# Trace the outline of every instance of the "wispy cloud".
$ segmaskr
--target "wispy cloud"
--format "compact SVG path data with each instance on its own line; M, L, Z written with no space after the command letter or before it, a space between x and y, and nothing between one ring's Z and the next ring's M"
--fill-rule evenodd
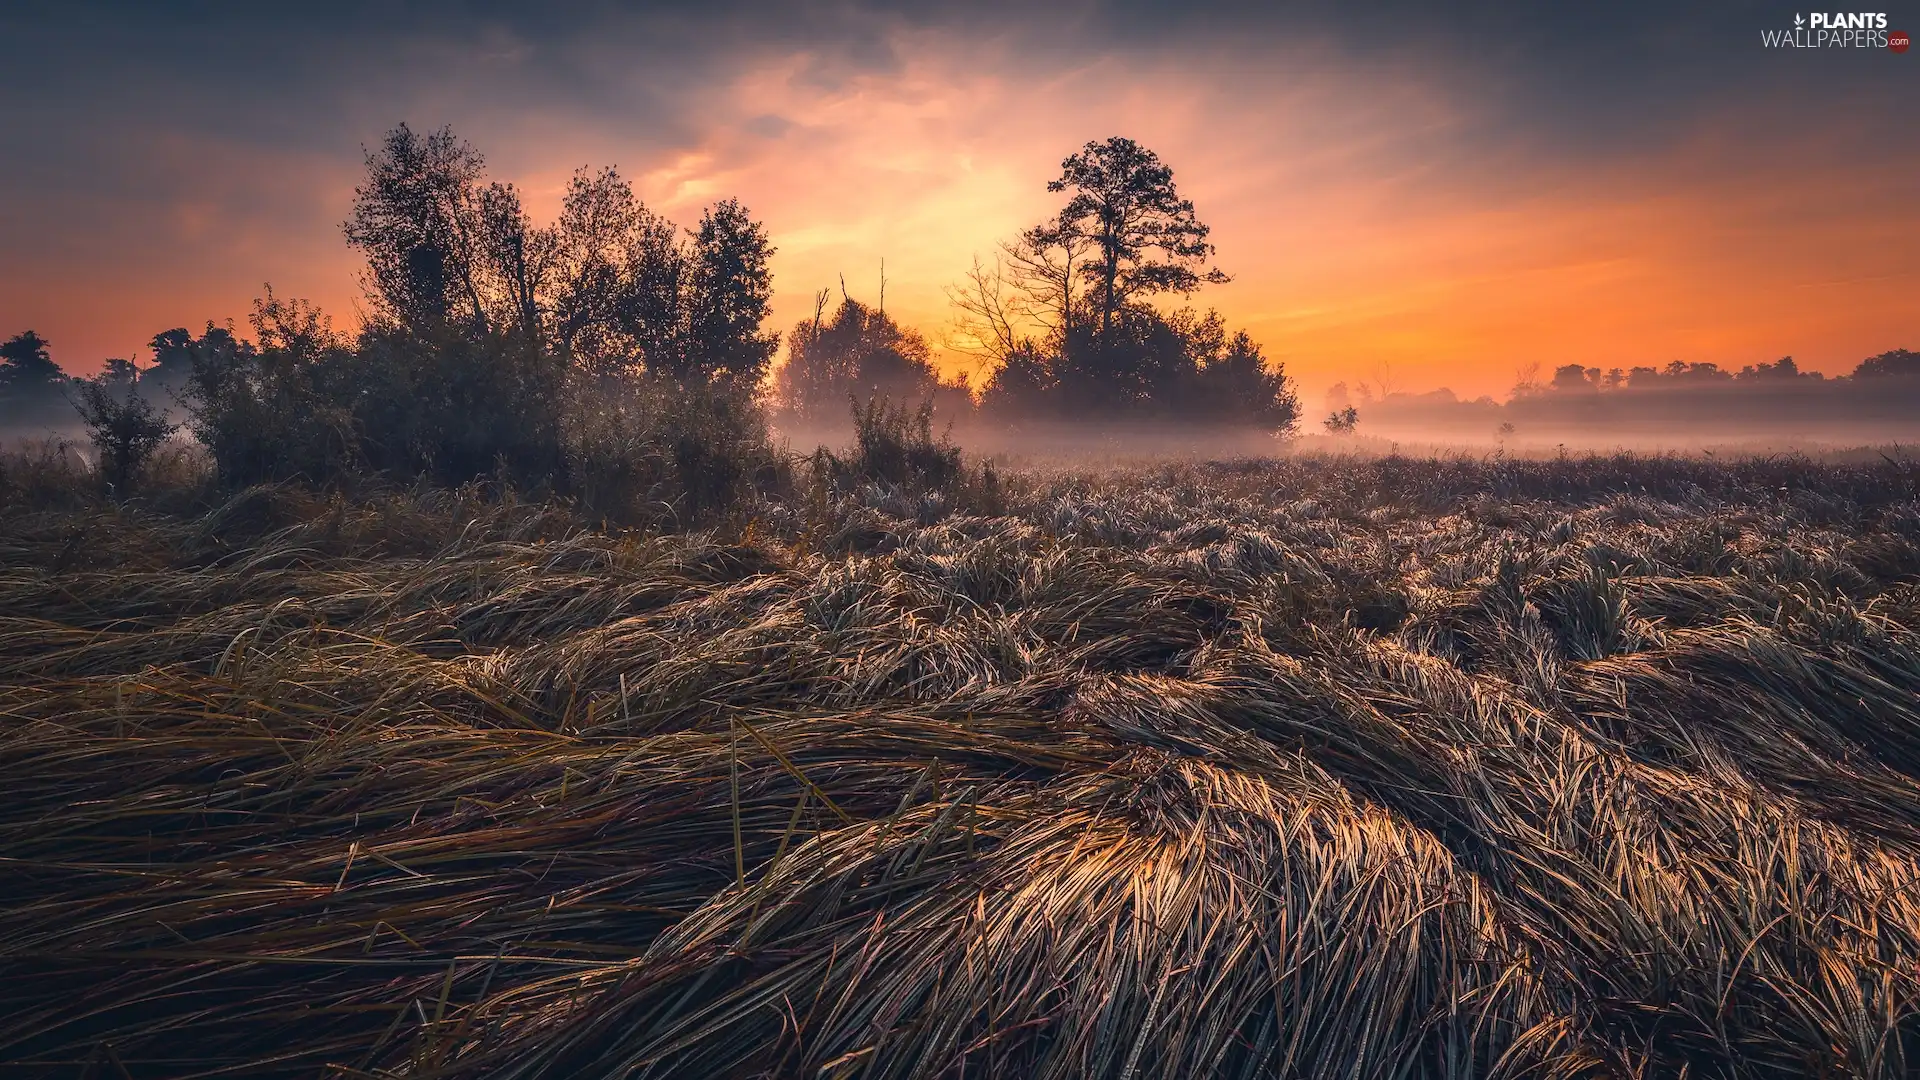
M1029 15L1012 9L718 4L564 9L536 17L469 6L353 10L327 23L239 8L194 18L142 8L44 9L0 24L32 57L8 89L0 136L34 151L0 172L0 199L31 212L0 217L0 332L34 325L77 367L168 326L241 314L263 281L345 312L355 299L352 259L338 237L365 144L397 120L455 126L548 215L576 166L617 163L653 206L690 225L712 199L736 194L769 223L778 244L776 318L784 327L808 312L813 291L840 283L871 299L885 259L888 308L935 332L948 316L943 290L979 254L1047 212L1059 160L1085 140L1126 133L1159 151L1211 225L1233 283L1195 297L1248 327L1313 386L1390 361L1404 383L1498 393L1527 361L1630 365L1681 356L1740 364L1786 352L1830 370L1912 338L1920 226L1907 204L1920 150L1884 134L1894 107L1883 56L1765 57L1732 41L1751 11L1725 9L1435 16L1416 6L1185 9L1093 3Z

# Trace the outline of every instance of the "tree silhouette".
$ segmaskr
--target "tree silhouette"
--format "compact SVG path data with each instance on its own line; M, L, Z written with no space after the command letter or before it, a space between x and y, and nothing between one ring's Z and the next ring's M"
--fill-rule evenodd
M1578 364L1568 364L1557 367L1549 387L1552 391L1562 393L1591 391L1599 389L1602 372L1598 367L1589 368Z
M630 372L637 364L651 371L683 374L698 366L690 362L690 307L695 281L691 237L635 199L630 183L614 168L594 173L581 169L570 182L554 232L551 296L546 305L552 324L551 337L568 356L593 375L610 376Z
M1072 196L1053 221L1026 233L1026 243L1042 251L1057 247L1070 252L1075 241L1090 241L1092 258L1076 269L1093 287L1102 338L1111 330L1115 318L1130 299L1166 291L1189 293L1204 282L1225 282L1228 277L1216 269L1200 270L1215 248L1206 241L1210 229L1197 219L1192 201L1178 197L1171 170L1155 154L1132 140L1115 136L1103 142L1093 141L1063 161L1061 176L1047 185L1050 192L1072 192Z
M880 396L904 403L927 399L940 387L930 348L920 333L900 326L885 313L846 296L830 319L825 312L825 290L817 298L814 318L801 322L789 335L789 357L776 376L776 393L786 409L798 418L816 421L845 414L850 396L863 400Z
M49 341L29 329L0 344L0 392L23 396L58 388L67 378L50 357Z
M613 374L649 357L659 358L682 351L680 303L685 260L679 241L679 230L636 200L628 181L611 167L594 174L583 168L570 181L554 231L554 261L550 277L552 338L563 351L594 374Z
M73 407L85 425L98 458L99 475L113 495L125 498L145 464L179 425L168 420L163 411L139 392L137 371L130 361L120 360L123 370L112 367L93 379L76 380Z
M402 123L387 134L379 148L366 154L367 181L356 189L352 212L343 227L348 241L367 258L368 283L382 315L406 326L435 327L460 314L471 327L484 333L490 325L479 288L481 215L479 183L484 173L484 158L446 127L422 137Z
M577 171L567 189L559 218L550 228L533 226L513 185L487 182L481 154L446 128L421 136L402 123L366 156L367 173L344 227L347 240L367 258L366 281L380 324L462 349L498 336L485 350L551 350L595 375L613 376L639 366L681 381L723 380L751 386L763 376L779 337L762 329L771 296L770 259L774 252L765 229L734 199L709 207L696 231L684 233L635 199L630 183L614 169Z
M52 421L62 413L63 393L72 382L51 359L47 340L29 329L0 344L0 419L15 422L32 422Z
M433 334L449 330L481 336L497 332L538 340L542 329L539 300L553 261L554 235L533 227L512 184L483 184L485 168L481 154L446 127L421 137L403 123L388 133L377 150L366 153L367 181L356 189L352 212L343 227L347 240L367 258L367 283L379 317L415 332Z
M1037 418L1057 407L1057 381L1049 361L1028 343L1018 347L1008 354L990 376L983 390L980 405L984 414L1004 422L1015 422Z
M1187 411L1212 419L1224 421L1275 433L1288 433L1296 426L1300 409L1298 398L1280 364L1269 364L1260 348L1245 331L1237 331L1210 351L1200 356L1193 383L1196 399Z
M1853 378L1877 378L1899 376L1920 376L1920 353L1904 349L1893 349L1862 361L1853 372Z
M762 376L778 345L778 334L759 329L768 314L772 288L769 261L775 250L762 224L753 221L739 201L730 198L707 210L693 239L690 264L692 290L688 314L688 347L673 375L684 380L696 374L708 378L721 377L743 385L754 385Z
M958 330L949 344L992 363L981 401L982 409L1005 418L1081 418L1113 409L1138 416L1217 422L1278 432L1293 428L1300 408L1287 378L1244 333L1229 334L1218 313L1162 312L1149 299L1162 292L1190 293L1201 285L1229 279L1207 263L1214 250L1191 202L1178 196L1171 169L1133 140L1118 137L1088 144L1062 162L1062 174L1047 187L1071 197L1054 217L1002 245L990 267L979 261L948 293Z

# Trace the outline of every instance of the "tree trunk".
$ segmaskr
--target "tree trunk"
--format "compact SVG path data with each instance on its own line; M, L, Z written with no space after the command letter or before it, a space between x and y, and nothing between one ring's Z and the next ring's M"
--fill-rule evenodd
M1101 335L1103 339L1107 337L1111 328L1111 319L1115 309L1114 296L1118 265L1118 255L1112 244L1107 244L1104 280L1104 289L1102 301L1102 314Z
M514 238L514 260L515 282L523 334L537 347L540 342L540 331L536 301L529 279L524 247L525 239L523 235Z

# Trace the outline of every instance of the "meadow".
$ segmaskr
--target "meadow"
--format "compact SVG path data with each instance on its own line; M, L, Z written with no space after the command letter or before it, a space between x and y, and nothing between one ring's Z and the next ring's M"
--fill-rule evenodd
M16 497L0 515L0 1062L19 1075L438 1077L1911 1077L1920 1061L1920 466L1905 462L1616 456L1531 459L1332 457L1009 470L962 498L867 485L772 503L703 533L598 528L565 505L477 487L331 494L267 484L194 506Z

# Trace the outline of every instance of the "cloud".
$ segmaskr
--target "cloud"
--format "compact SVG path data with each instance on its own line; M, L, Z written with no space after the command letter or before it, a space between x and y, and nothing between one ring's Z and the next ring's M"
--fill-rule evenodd
M1086 140L1125 133L1158 150L1209 223L1234 283L1196 297L1248 326L1311 385L1389 357L1412 383L1497 392L1524 358L1624 364L1676 357L1746 362L1785 352L1832 370L1905 339L1918 249L1903 192L1920 150L1888 135L1910 73L1892 56L1786 54L1757 45L1769 15L1740 5L1548 7L1291 4L865 5L700 3L629 5L354 5L292 14L262 5L43 5L0 14L0 31L21 58L0 99L0 139L27 150L0 172L0 201L33 210L0 218L0 331L32 325L53 339L60 359L79 368L163 327L242 314L263 281L345 312L355 300L353 260L338 236L365 145L394 123L449 124L485 151L495 175L521 185L536 216L550 215L576 166L617 163L651 204L689 225L712 199L737 194L770 225L776 244L776 318L783 326L810 312L813 291L840 285L873 300L885 259L888 308L935 333L947 316L943 290L977 254L1048 212L1059 159Z

